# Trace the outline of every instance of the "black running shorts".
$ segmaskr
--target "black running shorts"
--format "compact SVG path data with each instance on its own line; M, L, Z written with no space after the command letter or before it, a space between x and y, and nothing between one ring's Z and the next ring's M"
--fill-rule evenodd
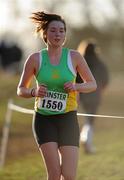
M35 139L39 146L45 143L50 142L57 142L59 147L62 146L70 145L71 146L78 146L79 148L79 127L77 117L77 111L72 111L64 114L52 115L43 115L36 112L33 119L33 131Z

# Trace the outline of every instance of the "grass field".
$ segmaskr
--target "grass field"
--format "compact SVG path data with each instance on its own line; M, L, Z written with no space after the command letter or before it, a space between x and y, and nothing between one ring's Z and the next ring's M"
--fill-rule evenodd
M123 169L124 165L124 139L123 141L124 133L123 129L124 125L124 119L96 118L95 127L95 133L94 142L97 148L97 153L93 155L86 155L83 150L82 146L80 144L80 151L79 162L78 167L77 180L124 180L124 173ZM46 174L42 159L39 152L34 140L32 132L32 115L17 113L19 112L13 112L9 139L5 167L0 170L0 180L46 180ZM109 86L107 90L105 91L102 103L99 109L99 114L118 115L124 116L124 87L121 83L123 82L122 76L115 76L116 78L113 76ZM16 88L18 81L18 76L14 77L9 76L4 74L0 74L0 81L1 79L0 88L0 126L0 141L2 136L2 128L4 123L4 119L6 111L8 99L13 98L15 104L28 108L33 108L33 100L29 100L21 99L16 96ZM83 118L79 117L79 122L81 127L83 122Z

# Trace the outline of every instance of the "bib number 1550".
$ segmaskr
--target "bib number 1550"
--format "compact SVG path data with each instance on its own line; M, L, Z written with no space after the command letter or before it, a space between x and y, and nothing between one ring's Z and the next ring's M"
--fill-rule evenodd
M47 99L43 99L41 107L43 109L48 109L54 111L62 111L63 107L63 103L60 101L53 100Z

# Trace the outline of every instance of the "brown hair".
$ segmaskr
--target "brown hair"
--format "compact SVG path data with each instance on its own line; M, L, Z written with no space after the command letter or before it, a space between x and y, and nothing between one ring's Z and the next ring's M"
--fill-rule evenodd
M46 43L47 42L46 33L46 32L48 28L48 26L50 22L55 20L56 21L61 21L64 25L65 33L66 31L66 24L63 18L59 15L55 14L51 14L45 13L43 11L41 12L36 12L32 13L32 16L30 17L35 24L36 24L36 28L35 32L38 34L42 32L43 34L43 39Z

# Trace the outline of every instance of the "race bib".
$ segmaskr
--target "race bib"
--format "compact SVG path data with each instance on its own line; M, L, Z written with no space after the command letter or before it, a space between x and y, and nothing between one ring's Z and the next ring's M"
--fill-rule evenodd
M51 91L47 91L47 93L45 97L43 98L39 98L38 108L41 109L55 111L60 112L64 110L65 110L67 101L68 94L66 93L57 92Z

